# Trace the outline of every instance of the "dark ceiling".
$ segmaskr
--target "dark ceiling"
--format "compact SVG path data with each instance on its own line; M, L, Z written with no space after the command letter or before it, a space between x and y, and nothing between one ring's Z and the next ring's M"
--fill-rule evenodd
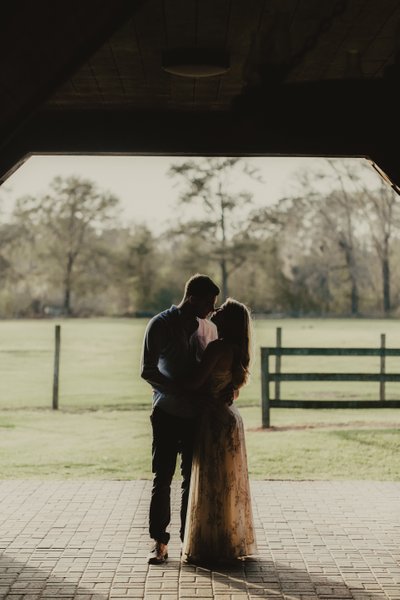
M133 153L355 155L371 157L399 186L400 164L396 147L399 131L397 99L400 76L400 0L114 0L110 2L70 0L67 4L44 0L33 3L25 0L2 12L1 36L0 129L2 135L0 168L3 179L30 153ZM162 69L164 53L173 50L218 50L229 55L230 69L223 75L199 79L171 75Z

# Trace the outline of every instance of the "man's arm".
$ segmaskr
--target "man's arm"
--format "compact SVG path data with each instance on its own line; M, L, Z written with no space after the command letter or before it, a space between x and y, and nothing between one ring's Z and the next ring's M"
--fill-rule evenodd
M146 330L144 340L141 363L141 377L147 381L155 389L162 392L176 392L176 386L171 379L167 377L159 371L158 365L160 354L166 343L166 331L165 324L160 320L155 320L150 322Z

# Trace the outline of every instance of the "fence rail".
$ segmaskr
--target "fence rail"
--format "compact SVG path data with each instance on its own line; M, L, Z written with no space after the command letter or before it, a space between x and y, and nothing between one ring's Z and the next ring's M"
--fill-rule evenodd
M277 328L276 347L266 348L261 348L262 426L265 428L270 427L270 408L276 407L289 408L400 408L400 400L385 400L385 382L400 382L400 373L385 373L385 357L400 357L400 349L385 348L385 334L381 335L381 348L318 348L296 347L285 348L281 346L281 328ZM280 383L284 381L350 381L379 382L379 400L366 401L365 400L282 400ZM334 373L330 372L318 373L313 372L301 373L282 373L282 356L365 356L380 356L380 369L378 373ZM270 397L270 383L275 383L275 398ZM275 371L271 373L270 364L270 357L275 357Z

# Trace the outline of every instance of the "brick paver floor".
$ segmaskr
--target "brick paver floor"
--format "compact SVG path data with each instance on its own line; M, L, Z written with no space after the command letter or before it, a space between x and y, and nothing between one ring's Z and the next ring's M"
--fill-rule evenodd
M179 559L178 520L179 488L175 485L170 559L166 565L149 567L145 561L150 546L147 534L147 514L150 492L150 481L121 482L113 481L7 481L0 481L0 597L17 600L60 599L94 600L140 598L148 600L197 599L235 600L265 598L272 600L400 600L400 483L382 482L252 482L252 486L259 555L228 568L182 565Z

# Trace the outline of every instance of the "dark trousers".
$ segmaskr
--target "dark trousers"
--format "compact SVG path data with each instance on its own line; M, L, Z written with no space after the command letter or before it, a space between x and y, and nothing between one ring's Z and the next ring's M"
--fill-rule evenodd
M152 453L152 469L154 476L150 507L149 529L150 537L162 543L168 543L170 535L166 530L170 522L171 516L170 495L172 479L175 471L178 453L181 453L181 472L182 476L181 493L181 509L180 513L181 521L180 536L182 541L184 535L190 483L194 439L196 423L196 419L185 419L171 415L159 408L155 407L151 416L151 420L153 432Z

